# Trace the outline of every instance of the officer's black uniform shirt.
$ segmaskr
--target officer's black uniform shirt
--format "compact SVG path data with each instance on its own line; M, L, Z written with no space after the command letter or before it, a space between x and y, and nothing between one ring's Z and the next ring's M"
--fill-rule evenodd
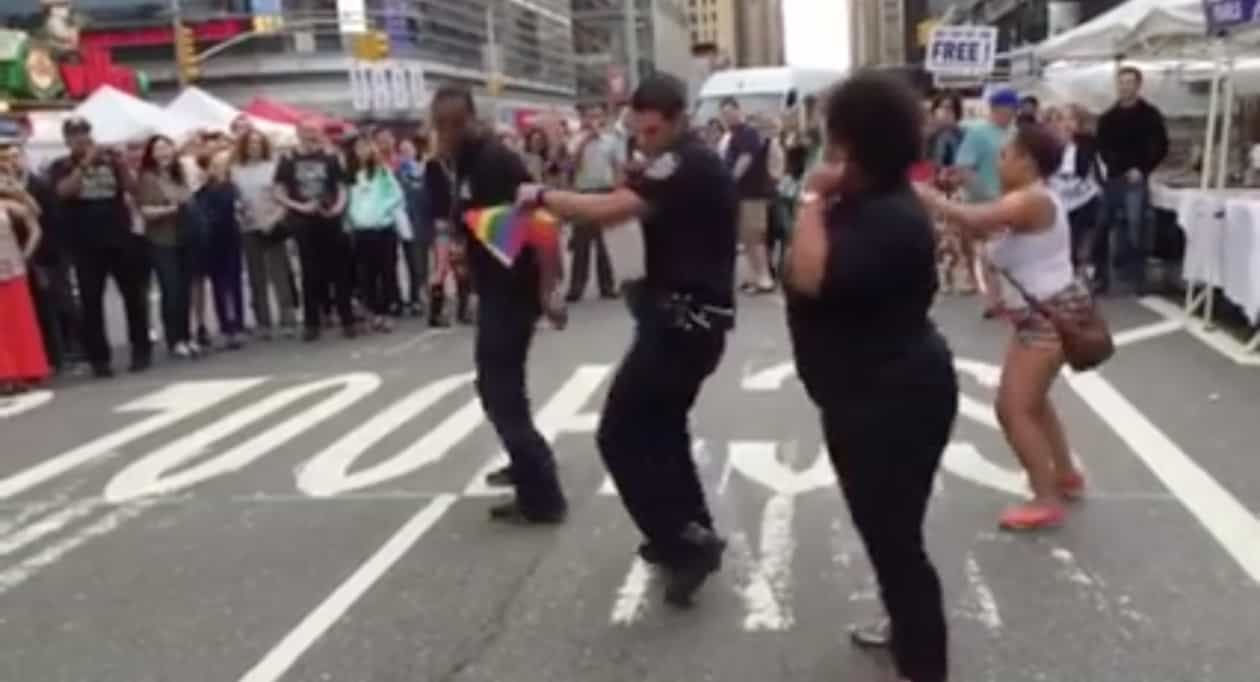
M530 182L530 176L520 156L492 137L483 136L468 142L460 152L456 165L455 203L456 223L467 234L463 214L471 209L515 204L517 191L521 184ZM539 285L537 262L532 248L523 249L511 269L506 268L476 239L468 237L468 252L474 283L480 297L512 297L537 306Z
M938 284L935 262L935 237L931 217L909 185L891 191L848 199L827 208L825 221L828 243L824 278L818 297L808 297L788 292L788 320L799 376L813 399L833 398L839 393L860 392L878 383L880 374L928 355L935 359L945 347L928 315Z
M655 291L689 293L708 305L730 306L734 304L734 272L736 253L736 222L737 200L734 181L721 158L694 136L687 134L672 149L651 162L646 169L632 178L628 186L649 205L648 213L641 219L645 257L646 284Z

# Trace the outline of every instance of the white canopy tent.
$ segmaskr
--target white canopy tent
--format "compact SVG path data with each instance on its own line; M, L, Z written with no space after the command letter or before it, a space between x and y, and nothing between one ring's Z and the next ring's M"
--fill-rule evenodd
M243 115L264 135L275 144L282 146L289 146L296 143L296 130L294 126L276 122L243 113L237 108L197 87L188 87L166 106L166 110L178 116L197 123L202 128L227 132L234 120Z
M1236 77L1236 64L1231 51L1239 46L1254 48L1260 44L1260 16L1246 17L1250 22L1215 35L1210 32L1203 0L1131 0L1083 24L1047 40L1036 48L1036 55L1042 62L1114 60L1117 67L1123 58L1152 58L1178 60L1211 60L1209 103L1200 188L1223 190L1226 186L1232 117L1235 95L1240 85L1260 94L1260 79ZM1210 283L1199 288L1188 273L1185 308L1188 318L1202 305L1206 321L1210 326L1214 299ZM1247 60L1244 64L1250 68L1256 60ZM1218 117L1222 128L1217 135ZM1258 334L1252 345L1260 341Z

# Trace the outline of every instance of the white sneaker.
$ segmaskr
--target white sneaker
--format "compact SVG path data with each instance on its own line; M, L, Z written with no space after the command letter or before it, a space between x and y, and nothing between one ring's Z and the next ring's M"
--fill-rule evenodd
M194 341L189 341L186 345L192 357L197 357L203 354L203 349Z
M183 359L190 359L196 355L188 343L182 342L178 342L172 350L172 353L175 357Z

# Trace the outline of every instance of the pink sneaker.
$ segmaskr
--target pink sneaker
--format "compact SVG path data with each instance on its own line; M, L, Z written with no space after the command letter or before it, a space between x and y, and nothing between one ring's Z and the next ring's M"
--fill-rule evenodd
M1006 508L999 517L999 525L1002 529L1012 531L1032 531L1060 527L1065 519L1065 513L1062 507L1056 504L1049 504L1030 502Z

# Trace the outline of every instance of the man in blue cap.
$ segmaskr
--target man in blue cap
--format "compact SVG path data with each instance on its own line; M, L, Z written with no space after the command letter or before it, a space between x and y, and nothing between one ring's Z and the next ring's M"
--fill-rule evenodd
M987 119L975 122L966 127L965 134L956 155L954 168L960 176L965 200L971 203L983 203L996 200L1002 194L997 164L1001 149L1011 134L1016 115L1021 103L1019 95L1010 88L998 88L988 96L989 113ZM991 274L980 250L986 284L987 303L985 317L994 317L998 312L1000 298L997 278L989 276ZM962 242L969 280L974 285L975 260L978 252L976 242L964 235Z

